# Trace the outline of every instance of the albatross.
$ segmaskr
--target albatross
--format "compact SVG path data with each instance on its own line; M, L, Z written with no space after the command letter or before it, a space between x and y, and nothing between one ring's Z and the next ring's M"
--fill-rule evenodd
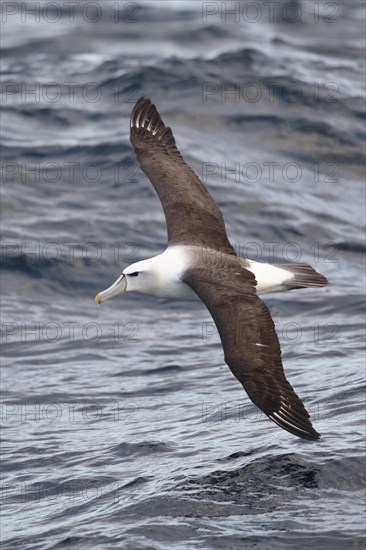
M202 300L214 320L221 340L225 361L254 404L279 426L294 435L307 440L318 440L320 435L313 427L308 413L300 399L286 378L282 364L280 346L271 315L267 307L259 297L260 294L327 285L327 279L307 264L266 264L238 257L227 236L222 213L204 185L185 161L176 145L171 128L165 126L155 105L148 99L141 97L134 106L130 120L130 138L140 166L151 182L161 202L166 219L168 243L166 250L155 257L134 263L125 269L111 286L97 295L95 299L98 305L110 298L126 292L137 292L162 298L186 300Z

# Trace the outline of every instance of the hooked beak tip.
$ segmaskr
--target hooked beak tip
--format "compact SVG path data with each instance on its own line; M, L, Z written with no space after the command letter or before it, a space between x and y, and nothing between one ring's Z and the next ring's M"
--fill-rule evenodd
M103 302L109 299L126 291L126 286L127 288L125 276L122 274L110 287L103 291L97 294L95 298L95 301L98 306Z

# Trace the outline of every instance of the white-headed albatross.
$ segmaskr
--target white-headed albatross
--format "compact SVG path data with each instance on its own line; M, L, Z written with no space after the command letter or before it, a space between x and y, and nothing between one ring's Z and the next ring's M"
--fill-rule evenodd
M222 213L201 181L184 160L176 146L171 129L165 126L156 108L148 98L140 97L132 112L130 122L130 136L139 164L153 185L159 197L165 214L168 238L168 247L163 253L153 258L137 262L127 267L113 285L96 296L97 304L126 291L134 291L159 297L186 300L202 300L210 312L219 332L227 365L242 385L250 398L269 418L285 430L301 438L312 440L318 440L320 435L313 427L305 407L286 378L282 365L280 346L269 310L257 294L309 287L321 287L327 285L327 279L307 264L283 264L271 265L240 258L236 254L227 237Z

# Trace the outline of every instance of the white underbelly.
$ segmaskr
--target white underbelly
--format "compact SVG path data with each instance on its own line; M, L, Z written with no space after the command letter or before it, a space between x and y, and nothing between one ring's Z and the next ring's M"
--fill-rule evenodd
M187 301L196 301L200 299L194 291L187 284L182 281L171 281L167 284L166 284L156 291L155 295L160 298L173 299Z

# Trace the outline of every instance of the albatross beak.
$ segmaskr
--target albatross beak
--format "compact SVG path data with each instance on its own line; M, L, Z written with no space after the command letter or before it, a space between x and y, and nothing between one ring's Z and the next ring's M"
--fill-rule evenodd
M110 287L105 290L101 292L95 297L95 301L98 306L103 302L109 299L126 291L127 284L125 275L122 274Z

